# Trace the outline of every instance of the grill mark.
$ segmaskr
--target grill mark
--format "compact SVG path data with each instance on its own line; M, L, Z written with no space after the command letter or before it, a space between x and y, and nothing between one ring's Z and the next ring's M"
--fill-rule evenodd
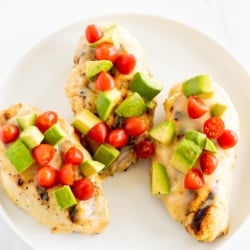
M39 187L41 186L36 186L37 191L40 198L44 201L49 201L49 197L48 193L45 188Z
M78 211L76 207L77 206L72 206L74 207L70 207L68 210L69 214L69 217L72 222L72 223L76 223L77 221L77 215Z
M195 231L193 232L199 232L201 230L201 226L202 222L206 216L209 210L210 206L207 206L203 208L198 210L194 216L193 220L191 224L191 228Z

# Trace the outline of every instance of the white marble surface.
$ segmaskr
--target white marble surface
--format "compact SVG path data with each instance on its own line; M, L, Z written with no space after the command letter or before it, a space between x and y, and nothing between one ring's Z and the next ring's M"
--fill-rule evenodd
M140 1L130 0L123 1L111 0L100 1L94 0L89 1L81 0L53 0L55 1L43 0L39 1L33 0L0 0L0 79L8 72L19 58L31 47L39 41L63 26L70 24L85 18L102 14L125 12L154 14L169 17L191 25L200 30L208 34L217 40L230 50L235 57L250 71L250 2L247 0L147 0ZM0 215L0 249L18 250L27 250L31 248L15 235ZM250 241L248 236L250 232L250 222L247 222L235 236L230 243L225 249L239 249L239 243L247 245Z

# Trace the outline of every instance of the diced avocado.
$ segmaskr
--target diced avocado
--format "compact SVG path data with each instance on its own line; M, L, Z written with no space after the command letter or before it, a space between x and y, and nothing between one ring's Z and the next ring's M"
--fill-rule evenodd
M91 160L85 160L80 166L80 171L86 176L90 176L99 172L106 167L105 166L103 163L102 163L98 161L93 160L89 159Z
M198 131L194 130L187 130L185 134L185 138L192 141L197 144L200 148L211 152L216 152L217 150L215 144L204 134Z
M149 131L149 135L156 140L163 144L168 145L171 143L175 135L175 125L173 121L165 121L154 127Z
M208 138L206 138L205 143L205 145L203 149L204 149L213 153L216 153L217 151L217 149L213 141Z
M120 45L119 33L118 26L115 24L112 25L103 30L103 36L97 41L93 43L89 43L89 46L94 48L101 44L105 42L113 44L113 45L119 49Z
M141 96L148 100L151 100L162 90L163 86L161 85L152 78L145 74L141 72L137 72L133 77L130 83L129 88L131 91L139 93Z
M199 75L197 76L185 81L182 85L182 89L184 94L186 97L193 96L198 96L202 98L208 98L212 96L213 94L213 90L210 77L207 75Z
M31 150L29 150L21 139L18 139L12 144L8 147L6 151L6 155L9 160L12 164L16 170L17 172L21 173L31 166L34 162L34 160L32 156Z
M31 126L35 125L37 115L35 114L37 113L30 113L26 114L17 118L17 122L20 128L23 130L28 127Z
M85 135L89 132L90 129L102 121L94 114L90 111L86 109L83 110L83 111L74 117L72 124L75 128Z
M89 80L93 79L94 77L102 71L108 72L113 66L113 63L111 61L107 60L98 60L94 61L86 61L85 68L86 66L86 75Z
M169 177L165 166L163 164L159 163L153 163L152 166L151 185L151 193L154 195L165 195L169 193L171 188L170 183Z
M31 149L40 144L44 138L44 136L36 126L30 126L23 130L20 135L20 139L26 144L27 147Z
M129 96L119 105L115 111L116 114L123 117L129 117L138 116L142 115L145 111L146 107L145 103L143 99L138 93L134 92Z
M170 164L171 165L181 172L185 174L189 169L193 167L196 162L202 151L202 150L197 144L190 140L183 138L177 145L171 158L169 162Z
M64 186L63 186L54 190L54 194L56 201L57 204L61 209L65 209L73 206L78 203L77 202L73 193L70 187L71 186L66 185Z
M101 92L98 96L96 102L96 106L97 112L99 116L103 121L107 120L107 119L119 101L121 97L121 93L118 89L114 88L113 89L106 91Z
M116 160L120 153L116 148L108 144L101 144L96 151L93 156L93 159L102 163L105 165L105 168L109 167L112 163Z
M211 110L210 109L211 116L216 117L214 116L218 117L221 117L226 110L227 108L227 106L219 103L214 103L216 104L212 105Z
M64 131L58 124L54 124L47 130L46 131L44 134L45 137L44 138L45 142L50 143L48 144L54 145L58 144L62 139L66 137L66 133Z
M185 133L185 138L194 142L203 149L205 146L206 138L207 138L205 134L195 130L187 130Z

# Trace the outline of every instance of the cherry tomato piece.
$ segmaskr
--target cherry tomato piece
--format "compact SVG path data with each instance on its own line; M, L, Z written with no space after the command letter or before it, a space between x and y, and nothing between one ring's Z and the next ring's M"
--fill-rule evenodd
M67 164L63 165L60 169L58 173L58 178L60 183L64 185L73 185L73 184L75 180L75 167L71 164Z
M42 133L43 133L58 121L58 115L53 111L47 111L37 116L36 121L36 125Z
M215 155L209 152L205 152L201 155L200 160L200 167L203 173L208 175L212 174L217 167L218 163L218 161Z
M133 70L136 64L136 58L131 54L124 54L119 56L118 56L115 62L115 66L118 71L122 74L130 74Z
M219 117L212 117L205 121L205 122L203 126L203 131L207 136L208 138L212 139L216 139L221 136L225 129L225 126L223 120Z
M47 165L53 158L55 156L55 152L56 152L55 148L49 144L41 144L33 148L32 153L34 158L39 165Z
M18 137L20 132L19 133L19 129L16 125L12 124L7 124L3 126L0 130L0 140L5 143L10 143L15 141Z
M196 119L200 117L208 111L208 107L207 106L203 101L203 100L195 96L190 96L188 99L187 105L187 109L189 117L193 119Z
M58 181L58 171L52 167L47 165L39 168L36 173L36 180L38 185L44 188L50 188L56 185Z
M77 165L81 164L84 158L82 151L77 148L73 146L69 148L66 152L64 156L64 159L63 160L65 164L68 164Z
M107 125L103 122L101 122L97 124L89 130L88 135L91 138L97 142L101 144L107 141L108 131Z
M148 126L146 120L141 117L129 117L131 118L127 118L125 122L125 129L128 135L133 136L138 136L140 135L147 130Z
M99 73L96 79L95 85L96 83L96 89L100 91L104 91L109 90L115 87L115 81L113 77L108 73L103 71L104 72Z
M237 135L234 131L230 130L226 129L228 130L225 130L221 136L217 139L218 143L223 149L227 149L232 147L236 145L238 141L238 139Z
M95 188L93 183L88 179L87 178L83 178L74 182L74 184L72 186L72 190L76 198L80 200L87 200L93 197Z
M127 145L129 138L128 134L126 133L125 129L121 128L117 128L117 129L112 130L108 136L108 143L115 147L123 147L123 146Z
M91 24L86 27L85 34L86 38L89 43L93 43L99 40L103 35L103 33L101 29L97 26L93 24Z
M184 184L185 188L192 190L195 190L200 188L204 186L205 183L203 174L202 173L199 169L193 168L191 168L186 174L184 180Z
M98 45L95 51L95 58L98 60L108 60L112 62L113 62L117 59L118 55L118 50L113 44L107 43L100 43L102 44Z
M154 154L155 150L154 144L152 143L148 140L142 140L144 141L140 141L137 145L136 143L136 153L138 157L145 159L150 157Z

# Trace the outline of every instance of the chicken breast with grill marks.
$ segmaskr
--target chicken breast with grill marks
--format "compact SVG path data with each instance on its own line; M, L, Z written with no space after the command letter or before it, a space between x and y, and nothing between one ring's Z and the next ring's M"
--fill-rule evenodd
M103 193L101 182L97 174L87 177L93 182L95 190L93 197L87 200L77 200L77 204L65 209L61 209L58 205L55 199L54 192L59 186L57 185L51 188L45 189L38 185L35 178L35 174L38 168L37 162L21 173L17 171L6 156L6 149L10 146L0 141L0 183L13 203L22 209L40 223L49 227L53 233L66 233L79 232L85 234L97 234L103 231L109 222L110 215L107 201ZM82 151L85 160L92 158L87 150L83 148L79 141L78 136L74 133L74 129L64 119L60 118L57 123L67 136L56 146L56 154L49 164L58 170L62 163L62 155L73 145ZM16 118L25 114L32 113L40 114L41 110L27 105L17 104L5 110L0 113L0 128L6 124L17 124ZM78 167L76 170L76 178L78 179L82 177Z
M170 89L169 94L164 103L166 115L166 120L170 120L174 122L176 130L175 138L171 144L167 146L155 141L156 153L153 158L153 162L159 162L165 165L167 171L170 178L171 190L169 194L161 196L161 200L173 218L180 222L184 227L193 237L199 241L208 242L215 240L219 236L227 234L229 227L229 208L232 178L233 178L233 171L236 161L237 146L235 146L225 149L219 146L216 139L212 139L217 149L215 155L218 161L218 166L212 174L203 174L205 183L202 187L194 190L190 190L184 187L185 179L185 173L183 173L171 165L171 158L179 141L183 139L187 130L194 130L203 133L203 125L205 121L211 117L210 107L215 103L219 103L227 106L226 110L221 116L226 128L234 131L239 137L239 121L237 112L230 98L224 89L213 81L212 83L213 89L213 93L212 97L202 99L209 108L208 112L196 119L191 119L187 111L187 106L188 98L184 95L183 90L182 83L177 84ZM199 158L193 167L200 169Z

